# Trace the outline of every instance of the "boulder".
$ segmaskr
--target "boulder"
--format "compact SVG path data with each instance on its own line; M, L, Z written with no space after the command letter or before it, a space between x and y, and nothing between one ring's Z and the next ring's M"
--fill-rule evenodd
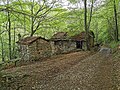
M103 47L102 47L99 52L104 55L108 55L112 53L112 52L111 48Z

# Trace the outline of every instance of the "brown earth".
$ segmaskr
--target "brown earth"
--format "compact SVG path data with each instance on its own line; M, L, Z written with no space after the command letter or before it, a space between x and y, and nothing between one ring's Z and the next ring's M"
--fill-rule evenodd
M0 90L120 90L120 58L118 58L119 56L113 58L113 56L111 55L107 56L99 54L100 53L94 54L90 52L89 52L79 51L81 52L76 52L68 54L65 54L54 56L41 62L38 62L24 66L18 67L13 68L4 70L1 72L8 73L2 77L1 89Z

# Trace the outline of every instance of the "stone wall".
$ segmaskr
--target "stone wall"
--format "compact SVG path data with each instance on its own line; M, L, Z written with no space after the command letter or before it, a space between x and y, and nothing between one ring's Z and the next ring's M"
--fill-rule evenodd
M20 45L20 58L23 60L29 60L29 49L27 45Z
M37 42L34 42L30 45L29 46L30 59L34 60L38 60L38 59L51 56L51 51L52 53L51 47L49 42L42 39L38 39L38 40L35 41Z
M76 42L69 40L61 40L59 41L53 41L49 42L51 43L52 50L52 54L57 54L66 53L76 49Z
M50 57L52 55L64 53L66 53L76 50L76 41L69 40L65 40L51 41L47 41L43 39L39 38L41 39L36 40L36 41L29 45L21 45L21 56L19 56L23 59L21 60L28 60L26 61L31 60L36 60L41 59L46 57Z
M90 48L94 46L94 38L93 37L89 37Z
M82 49L86 51L87 49L86 45L86 41L83 41Z
M20 58L23 60L27 60L25 61L32 60L37 60L41 58L48 57L52 55L52 51L51 46L49 42L45 40L40 38L41 39L36 40L36 41L29 45L20 45Z

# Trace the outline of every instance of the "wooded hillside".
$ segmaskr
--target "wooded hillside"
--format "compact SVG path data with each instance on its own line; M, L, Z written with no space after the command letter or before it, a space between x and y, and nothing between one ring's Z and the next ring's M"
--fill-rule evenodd
M12 0L1 0L0 3L0 59L2 62L14 59L19 58L18 45L15 43L20 39L29 36L40 36L47 39L51 38L51 36L57 32L68 32L68 36L72 36L83 31L86 31L86 41L88 38L88 33L91 29L94 32L95 36L95 43L103 43L108 44L112 47L114 47L119 44L120 34L120 5L120 0L84 0L84 2L81 0L65 0L67 1L61 0ZM89 44L87 44L88 50L89 48ZM64 5L67 4L67 6ZM89 43L89 41L86 42Z

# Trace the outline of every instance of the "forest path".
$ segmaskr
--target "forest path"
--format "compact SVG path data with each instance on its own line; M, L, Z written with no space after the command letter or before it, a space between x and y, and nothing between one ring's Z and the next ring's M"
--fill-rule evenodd
M6 86L8 87L4 87L3 90L120 90L120 72L119 74L120 66L120 61L114 61L111 56L108 56L102 55L99 53L92 55L91 56L91 52L86 52L82 51L80 52L76 52L68 54L65 54L54 56L42 62L37 62L33 64L19 67L8 69L2 72L6 72L9 73L9 78L11 74L11 77L9 81L9 79L7 80L8 84ZM116 66L117 63L117 68Z

